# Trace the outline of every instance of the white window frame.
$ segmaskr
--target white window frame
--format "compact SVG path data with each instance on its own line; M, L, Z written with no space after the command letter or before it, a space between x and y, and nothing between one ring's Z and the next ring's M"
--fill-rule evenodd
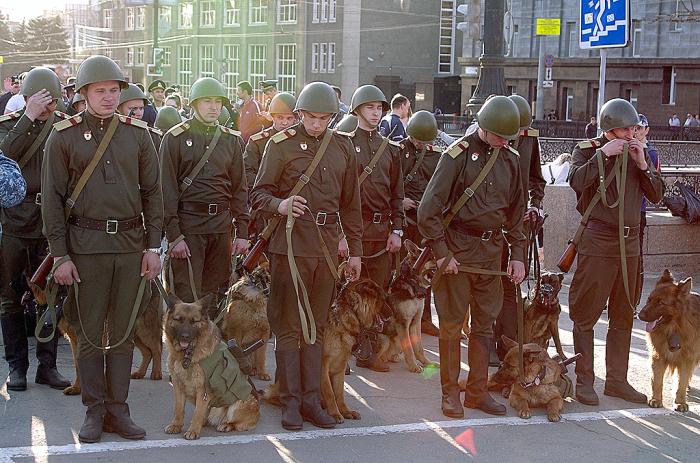
M328 43L323 42L325 43L320 43L319 62L319 73L326 73L327 71L327 61L328 47Z
M144 47L137 47L135 48L134 59L134 64L137 65L144 65L145 53Z
M327 23L328 21L328 0L321 0L320 11L320 22L323 23Z
M327 73L335 73L336 63L336 42L329 42L327 50L327 61L326 59L327 67Z
M573 88L567 87L566 99L565 116L565 121L572 121L573 119L574 99Z
M159 23L163 25L170 25L172 22L172 7L170 6L159 6Z
M224 69L224 73L222 77L222 81L226 88L229 99L235 99L236 93L236 85L240 78L241 48L239 44L225 44L223 48Z
M263 44L249 44L248 49L248 80L251 84L253 88L253 92L258 101L262 96L262 90L259 89L259 82L263 81L266 77L265 68L267 52L267 45Z
M134 30L135 26L135 8L133 7L127 7L125 10L125 30L129 31L130 30Z
M319 73L320 44L318 43L312 43L311 52L311 73Z
M145 8L144 6L140 6L135 8L135 30L145 30L146 13Z
M240 0L224 0L224 26L240 26L240 14L241 10L240 5Z
M192 29L192 21L194 9L194 5L193 2L183 2L178 5L178 29ZM186 11L189 10L189 12Z
M202 44L199 48L199 73L200 77L215 77L214 60L214 44Z
M574 24L569 30L569 35L567 38L568 42L567 46L568 50L568 57L575 57L576 53L576 49L578 48L578 36L579 30L576 26L576 22L572 23L567 23L567 28L570 24Z
M297 22L298 0L278 0L277 5L277 24L296 24Z
M134 62L134 47L127 47L126 53L125 64L128 66L133 66Z
M331 23L335 23L336 21L336 0L328 0L329 4L328 11L328 22Z
M297 49L295 43L285 43L281 44L277 44L277 53L276 72L278 83L278 87L279 91L294 92L296 88L296 75Z
M319 18L319 14L320 4L321 0L312 0L312 23L318 23L320 22Z
M248 0L249 4L249 20L248 24L253 26L258 25L263 25L267 24L268 20L268 6L269 0Z
M104 11L103 9L103 27L107 29L111 29L112 28L113 20L113 10L109 9L105 9Z
M192 45L188 44L178 46L178 82L183 96L188 96L192 81Z
M162 60L161 65L164 67L170 67L171 65L172 53L172 48L169 46L163 46L165 47L161 47L163 51L162 52Z
M640 51L642 39L642 27L640 22L634 22L632 38L632 57L641 57Z
M212 0L207 0L205 1L200 1L199 5L200 21L200 27L207 28L211 28L215 27L216 23L216 2Z

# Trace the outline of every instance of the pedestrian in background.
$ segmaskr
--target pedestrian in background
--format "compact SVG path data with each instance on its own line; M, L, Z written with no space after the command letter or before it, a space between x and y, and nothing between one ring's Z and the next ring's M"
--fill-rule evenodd
M595 116L591 116L589 124L586 125L585 130L585 135L587 139L592 139L596 137L597 133L597 121Z
M410 101L406 97L401 94L395 94L391 101L391 112L382 118L379 129L382 136L387 137L393 141L400 141L407 138L405 127L412 113Z

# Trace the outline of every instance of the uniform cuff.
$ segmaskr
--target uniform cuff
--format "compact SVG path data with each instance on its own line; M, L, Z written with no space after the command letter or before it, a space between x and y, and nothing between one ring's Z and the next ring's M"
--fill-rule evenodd
M350 257L360 257L363 255L363 251L362 244L361 240L349 240L348 242L349 254Z
M511 246L511 253L510 260L515 261L519 261L525 263L525 249L519 246Z
M161 244L162 235L162 231L158 229L154 228L147 231L147 241L148 245L147 248L160 248Z
M182 235L181 231L179 227L180 226L171 226L173 227L169 227L166 231L166 238L168 242L172 242Z
M68 254L66 239L60 239L58 240L54 240L49 242L49 248L51 255L55 257L60 257Z
M279 206L283 200L283 199L278 198L275 197L271 198L267 208L266 209L267 212L270 212L274 214L279 214L278 210Z
M428 243L431 249L436 260L438 260L447 256L449 252L449 250L444 239L438 240L432 240Z

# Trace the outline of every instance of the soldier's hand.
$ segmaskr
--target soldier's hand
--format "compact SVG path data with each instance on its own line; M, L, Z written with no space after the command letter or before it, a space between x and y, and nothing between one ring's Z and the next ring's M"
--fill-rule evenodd
M409 198L404 198L402 202L405 211L417 208L417 203L413 200Z
M605 156L610 157L618 155L622 153L623 151L624 144L631 143L626 140L622 139L615 139L605 144L601 149Z
M629 154L631 158L637 165L640 169L645 170L649 167L646 161L644 151L644 146L639 140L635 139L629 143Z
M46 89L43 89L28 98L25 109L25 115L32 121L36 120L38 116L46 110L48 105L53 101L53 97L51 95Z
M232 248L232 256L240 254L247 254L249 246L249 241L246 239L238 238L234 240Z
M170 254L173 258L184 259L191 256L191 253L184 239L176 245L171 249Z
M142 259L141 271L140 275L143 277L144 276L149 280L153 279L160 275L161 269L161 263L160 256L153 252L144 252Z
M401 249L401 237L395 233L391 232L387 240L387 244L386 249L389 253L395 253Z
M443 274L459 274L458 263L454 257L452 257L448 264L444 269ZM437 260L436 264L438 269L441 268L444 262L445 258L444 257Z
M350 281L355 281L360 277L361 269L361 257L349 257L347 265L345 271Z
M303 215L308 209L306 206L307 200L300 196L293 196L286 199L281 202L278 207L278 213L286 216L288 213L288 208L291 201L292 204L292 211L294 218L299 217Z
M510 277L511 281L516 284L520 283L524 280L525 276L525 267L523 262L511 260L508 264L507 272Z
M349 247L346 238L342 238L339 242L338 249L338 254L339 258L343 259L349 256Z
M72 261L68 260L62 264L54 271L53 276L54 281L60 285L71 285L75 282L81 282L77 269ZM54 261L58 261L56 257Z

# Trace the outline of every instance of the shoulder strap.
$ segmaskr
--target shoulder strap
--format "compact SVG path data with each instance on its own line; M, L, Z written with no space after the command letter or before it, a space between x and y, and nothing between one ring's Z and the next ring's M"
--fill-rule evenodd
M217 144L222 132L219 126L217 126L214 136L206 151L192 170L182 181L179 188L180 190L180 195L182 195L185 191L192 183L211 155Z
M78 196L79 196L98 164L105 152L110 141L114 134L119 123L119 118L114 116L92 159L80 177L75 188L66 203L64 209L66 221L67 220Z
M459 211L475 193L476 189L481 185L495 163L500 152L500 148L495 148L489 159L482 169L477 177L452 206L448 214L443 218L443 226L446 228Z
M408 183L412 181L421 165L424 160L426 153L426 146L424 145L419 156L409 174L405 177L404 182Z
M48 136L51 129L52 129L55 116L53 112L49 117L44 126L40 132L37 137L29 148L20 159L18 163L19 167L23 168L33 156Z
M358 180L360 185L365 181L368 176L372 173L381 156L389 143L389 136L391 136L391 132L387 137L385 137L376 153L371 159L368 165L364 169Z

